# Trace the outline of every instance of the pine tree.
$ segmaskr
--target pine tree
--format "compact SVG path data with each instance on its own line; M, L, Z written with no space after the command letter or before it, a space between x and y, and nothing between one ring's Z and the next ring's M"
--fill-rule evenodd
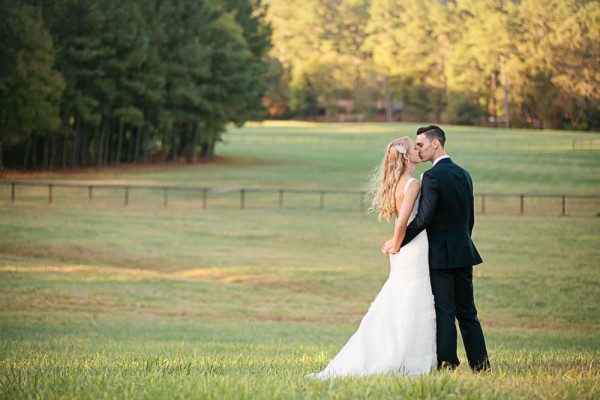
M55 70L55 52L51 36L43 23L40 8L18 2L3 0L0 3L0 158L0 170L3 169L2 155L4 149L14 145L25 145L24 155L17 147L13 153L22 155L25 160L32 159L36 164L37 152L30 156L31 142L36 140L42 134L47 144L50 132L57 128L60 122L59 118L58 101L65 86L61 74ZM12 164L19 163L11 159Z

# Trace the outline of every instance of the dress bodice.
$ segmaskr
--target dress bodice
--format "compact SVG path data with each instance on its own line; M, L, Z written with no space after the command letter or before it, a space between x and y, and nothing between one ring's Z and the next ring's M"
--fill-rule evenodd
M413 209L407 223L409 224L415 217L417 213L418 209L420 194L420 192L416 199L414 204ZM411 177L406 183L403 189L403 193L405 194L408 187L412 181L416 181L416 179Z

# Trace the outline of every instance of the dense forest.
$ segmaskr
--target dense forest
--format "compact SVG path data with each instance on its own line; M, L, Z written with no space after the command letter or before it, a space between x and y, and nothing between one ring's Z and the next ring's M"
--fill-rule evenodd
M38 168L69 167L150 160L187 160L192 163L197 157L210 158L227 123L243 124L247 119L260 117L264 109L261 103L266 88L264 76L268 69L266 55L271 45L271 29L265 18L266 9L259 0L0 0L0 156L0 168Z
M242 125L246 120L268 118L297 118L337 121L387 120L424 121L476 125L593 130L600 130L600 2L591 0L106 0L0 0L0 168L59 168L147 161L194 160L213 157L215 146L228 124Z
M274 31L268 80L269 92L265 99L268 117L287 118L291 116L333 120L394 119L480 125L592 130L600 130L600 2L595 0L326 0L270 0L268 14Z

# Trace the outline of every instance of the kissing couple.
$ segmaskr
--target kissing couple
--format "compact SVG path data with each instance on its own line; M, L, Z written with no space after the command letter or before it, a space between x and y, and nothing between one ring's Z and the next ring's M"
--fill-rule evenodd
M469 173L451 160L444 150L446 139L444 131L439 126L431 125L417 129L415 144L406 136L388 143L383 160L373 177L371 191L374 196L371 209L378 211L378 218L390 221L395 217L394 236L383 244L380 250L390 258L390 275L360 323L358 329L341 350L321 372L309 374L310 378L325 379L347 376L364 376L374 374L421 375L428 374L436 369L453 369L458 368L456 319L458 321L469 364L474 372L489 370L490 366L483 333L474 303L472 278L474 265L480 264L482 260L471 238L474 222L474 203L472 179ZM434 165L423 174L421 185L413 176L416 164L429 161Z

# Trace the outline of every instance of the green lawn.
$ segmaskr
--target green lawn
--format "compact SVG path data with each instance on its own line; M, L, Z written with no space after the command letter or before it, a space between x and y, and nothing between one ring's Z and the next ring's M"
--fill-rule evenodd
M360 190L365 188L370 172L380 161L387 143L397 137L407 135L413 139L417 124L326 124L267 122L263 124L253 124L241 129L231 128L217 148L218 161L207 165L146 167L139 169L127 167L116 169L111 167L99 172L90 167L90 172L55 172L31 174L32 178L40 180L64 180L80 182L205 186L213 187L292 188L345 189ZM453 159L472 173L476 192L576 194L600 194L600 147L595 150L572 150L572 140L580 141L584 144L591 139L600 142L600 136L594 134L558 131L511 130L445 126L447 134L446 149ZM417 167L417 175L429 168L428 164Z
M590 399L599 397L600 365L600 218L478 215L473 237L485 261L475 272L475 295L493 364L493 374L473 375L465 368L418 378L380 376L319 382L304 379L304 374L321 369L350 336L388 275L389 263L377 250L391 231L390 225L377 223L376 216L334 207L318 210L318 199L297 197L283 209L263 203L240 210L224 199L204 210L184 196L164 210L159 197L144 202L134 196L128 208L109 196L89 205L86 196L57 197L50 207L41 196L10 203L5 187L0 201L0 398L341 398L557 398ZM274 123L237 130L218 151L221 158L214 164L129 168L70 173L39 173L29 178L38 180L227 186L361 189L387 141L397 134L414 132L413 125L318 125ZM599 193L598 151L549 150L582 135L574 133L511 132L453 127L448 129L449 153L472 172L478 190L549 192ZM484 143L488 135L503 143L519 143L516 135L538 136L547 148L535 148L527 143L508 152L506 146L468 143L471 136Z

